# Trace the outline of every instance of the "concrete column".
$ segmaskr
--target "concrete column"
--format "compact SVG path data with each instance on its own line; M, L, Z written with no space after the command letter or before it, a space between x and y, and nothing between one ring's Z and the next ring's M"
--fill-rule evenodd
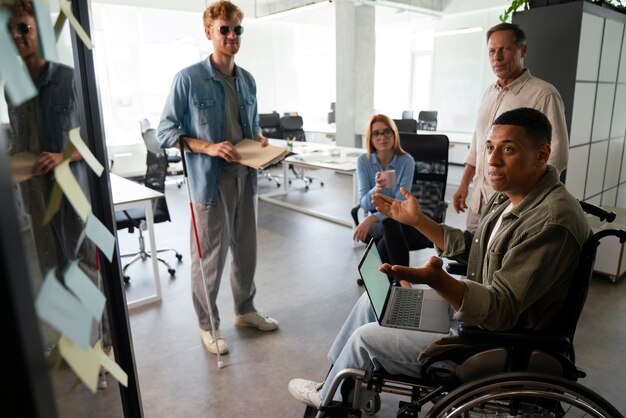
M352 0L336 0L336 83L337 87L336 102L336 141L338 145L351 146L361 145L356 141L356 135L364 133L366 124L373 111L374 103L375 35L375 8L363 5L357 7Z

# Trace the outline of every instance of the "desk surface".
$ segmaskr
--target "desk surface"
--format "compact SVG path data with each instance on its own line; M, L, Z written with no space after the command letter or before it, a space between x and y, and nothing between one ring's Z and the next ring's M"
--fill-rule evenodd
M156 199L164 196L163 193L153 190L140 184L109 172L110 177L113 203L114 205L123 204L134 202L138 202L147 200Z
M356 161L359 155L365 151L363 149L300 141L293 141L293 152L297 155L293 155L285 159L286 162L299 166L315 168L323 168L346 173L350 173L356 171ZM270 139L270 143L277 146L286 147L286 140L274 139Z

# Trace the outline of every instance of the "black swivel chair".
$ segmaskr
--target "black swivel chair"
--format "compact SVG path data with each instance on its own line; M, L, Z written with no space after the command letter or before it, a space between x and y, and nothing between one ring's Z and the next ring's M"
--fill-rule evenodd
M290 116L284 116L280 118L280 126L283 140L291 138L294 141L306 142L306 137L303 128L303 120L301 116L294 115ZM312 177L305 175L305 170L296 168L290 164L289 169L293 174L296 180L302 180L305 186L305 190L309 190L309 185L312 183L313 179ZM293 180L289 180L290 185ZM323 182L319 184L323 186Z
M168 170L170 166L181 162L182 159L180 155L170 155L167 150L163 150L166 156L167 160ZM150 124L148 120L144 118L139 121L141 130L142 138L147 131L151 129ZM179 178L175 180L178 188L182 186L183 182L183 178Z
M400 133L417 133L418 127L418 122L414 119L394 119L394 123L395 123Z
M414 158L415 168L411 192L419 202L423 212L432 219L439 223L444 223L448 204L445 199L448 171L448 159L449 141L446 135L422 135L407 133L400 133L400 143L403 149ZM413 243L408 250L413 251L433 247L433 243L425 239L421 242ZM360 204L351 209L351 213L355 226L359 226L359 210L361 209ZM362 279L358 278L357 283L362 286Z
M436 131L437 125L437 121L438 111L420 111L418 115L418 126L419 130L423 130Z
M135 208L127 210L121 211L115 213L117 229L128 229L131 234L136 228L139 232L139 251L135 253L121 255L121 257L133 257L131 261L124 265L122 270L124 283L129 283L130 279L126 272L129 266L140 260L144 260L153 256L157 256L158 261L164 264L167 268L170 275L174 277L176 272L167 261L146 250L143 234L145 227L146 216L144 208ZM165 182L168 163L166 155L164 151L156 139L155 129L148 129L143 135L147 150L146 166L145 186L162 193L165 193ZM169 221L171 220L165 196L153 201L153 218L154 224ZM179 262L182 260L182 255L175 249L169 248L167 249L158 249L157 253L169 251L173 251Z
M262 130L262 135L268 138L275 138L279 139L282 138L281 121L281 117L277 112L273 111L272 113L259 114L259 124ZM269 168L279 165L279 163L261 170L260 171L260 176L270 181L275 183L278 188L281 185L279 177L272 174Z

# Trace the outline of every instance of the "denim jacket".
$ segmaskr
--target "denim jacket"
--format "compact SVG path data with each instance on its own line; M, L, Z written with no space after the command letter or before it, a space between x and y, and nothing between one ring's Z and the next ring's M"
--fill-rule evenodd
M14 138L13 146L15 152L34 151L29 149L28 140L33 134L40 139L40 152L63 152L69 140L69 131L80 125L75 86L74 69L66 65L49 62L48 67L35 81L39 94L33 99L37 104L39 124L33 124L33 116L28 113L28 104L14 107L7 98L9 116ZM86 167L84 160L78 160L70 164L73 173L85 194L89 198ZM46 176L48 181L52 182L52 172Z
M178 139L183 135L216 143L224 141L224 127L225 91L208 58L182 70L175 76L157 131L157 137L163 148L178 146ZM194 201L212 204L216 203L223 159L202 154L186 153L185 157L188 171L189 182L192 192ZM261 132L257 107L256 86L253 76L241 67L235 66L235 81L240 109L242 131L245 138L254 138L253 133ZM257 182L257 171L252 169L249 170L255 194Z

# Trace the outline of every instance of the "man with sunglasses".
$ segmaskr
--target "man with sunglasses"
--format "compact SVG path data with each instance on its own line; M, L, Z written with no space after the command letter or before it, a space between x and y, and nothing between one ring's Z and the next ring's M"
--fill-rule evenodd
M237 163L241 158L234 145L246 137L257 140L265 147L268 139L261 135L257 106L255 81L251 74L235 64L235 56L239 50L241 41L243 12L231 2L223 0L209 5L203 16L206 37L212 42L214 51L207 59L184 69L176 75L156 134L163 147L176 147L182 137L185 144L189 179L198 231L206 282L204 288L192 229L191 233L192 277L192 297L199 323L201 339L208 353L228 353L227 345L219 330L213 338L205 293L208 293L216 329L220 323L216 301L227 253L230 247L232 258L230 281L235 304L235 325L253 327L263 331L278 329L278 322L257 311L253 304L256 291L254 280L257 252L254 201L257 183L257 171Z
M78 241L83 229L83 222L66 198L62 198L59 210L47 225L42 224L52 188L55 183L53 170L62 160L64 151L69 140L69 130L80 126L75 84L74 69L66 65L45 60L40 53L38 41L38 30L32 0L17 0L10 6L3 6L11 15L6 28L14 43L19 54L37 89L37 96L19 105L14 104L7 96L8 111L12 133L11 144L13 152L30 152L37 156L32 168L33 178L19 184L19 188L24 211L30 216L40 272L43 276L51 267L61 271L70 261L77 260L81 269L97 284L96 248L88 238L77 248ZM85 195L89 198L86 164L77 150L71 156L70 168ZM112 357L110 335L108 329L108 321L105 314L103 321L103 345L106 352ZM46 345L50 348L58 339L58 335L52 337L45 333Z

